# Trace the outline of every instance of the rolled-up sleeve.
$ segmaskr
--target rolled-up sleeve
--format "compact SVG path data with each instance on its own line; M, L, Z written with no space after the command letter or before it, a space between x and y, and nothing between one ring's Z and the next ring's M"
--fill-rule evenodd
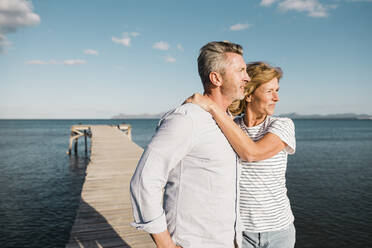
M282 141L286 143L286 145L285 149L288 154L294 154L296 149L295 131L295 127L293 122L291 119L287 118L278 118L272 122L268 129L268 132L272 133L278 136Z
M130 191L134 217L134 222L131 224L138 229L142 229L150 233L159 233L167 230L167 225L164 210L162 206L163 193L163 189L167 181L170 171L177 166L182 158L186 155L192 145L193 133L193 122L191 118L184 113L172 113L162 120L154 136L142 155L130 183Z

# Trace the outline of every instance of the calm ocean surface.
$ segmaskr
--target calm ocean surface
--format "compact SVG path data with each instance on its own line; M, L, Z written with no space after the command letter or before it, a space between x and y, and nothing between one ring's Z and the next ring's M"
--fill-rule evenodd
M287 176L288 193L296 219L297 239L296 247L333 247L341 248L372 247L372 121L366 120L294 120L296 127L297 150L295 155L289 157ZM68 148L69 130L70 126L78 123L89 124L121 124L123 120L0 120L0 247L63 247L67 243L78 205L82 185L84 181L85 169L89 161L89 154L85 156L83 141L79 143L79 155L68 156L66 152ZM132 134L134 142L145 148L153 134L158 120L126 120L133 128Z

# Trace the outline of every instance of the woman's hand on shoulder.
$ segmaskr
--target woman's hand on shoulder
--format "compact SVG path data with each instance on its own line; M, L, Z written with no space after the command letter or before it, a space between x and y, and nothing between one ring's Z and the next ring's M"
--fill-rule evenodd
M195 104L199 106L205 110L209 112L212 110L214 104L215 104L211 99L206 96L199 93L194 93L193 95L186 99L184 103L191 103Z

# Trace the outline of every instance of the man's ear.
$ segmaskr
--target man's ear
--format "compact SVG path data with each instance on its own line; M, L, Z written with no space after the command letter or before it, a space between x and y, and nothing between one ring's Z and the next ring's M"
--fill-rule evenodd
M221 75L217 72L211 72L209 75L209 77L210 81L213 86L220 87L222 84L222 79Z
M246 95L245 100L248 104L249 103L252 101L252 94L251 94L247 96Z

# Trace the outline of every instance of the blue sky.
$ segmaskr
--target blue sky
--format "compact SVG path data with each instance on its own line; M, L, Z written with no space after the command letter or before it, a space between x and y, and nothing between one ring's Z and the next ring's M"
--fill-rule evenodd
M294 112L302 114L329 114L350 112L372 114L372 80L370 74L372 70L372 0L250 0L229 2L216 0L194 1L89 0L82 1L60 0L0 0L0 118L109 118L118 113L135 114L164 112L182 103L185 98L195 92L202 92L202 86L198 74L196 61L200 47L212 40L228 40L242 45L244 49L244 58L247 62L261 60L283 68L284 75L280 83L280 102L276 110L278 114Z

